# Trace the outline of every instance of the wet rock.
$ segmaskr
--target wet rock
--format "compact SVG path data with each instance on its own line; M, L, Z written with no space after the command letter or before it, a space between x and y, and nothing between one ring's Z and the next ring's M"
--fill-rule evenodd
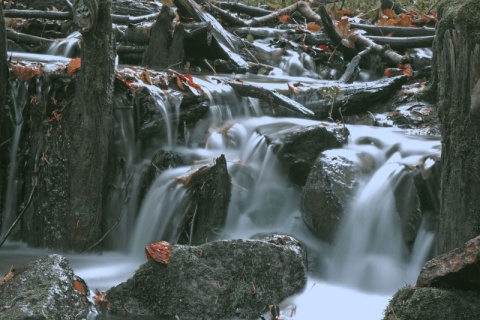
M302 198L302 217L307 226L321 239L325 241L330 241L335 233L339 223L342 214L354 193L355 186L361 173L359 166L356 164L358 159L356 151L343 149L335 149L326 151L320 154L313 165L304 188Z
M449 290L434 288L425 288L407 287L398 291L391 300L385 311L384 320L453 320L475 320L480 319L480 293L476 292L456 290Z
M323 124L305 127L301 129L297 127L291 128L268 135L267 136L269 143L278 146L277 151L278 157L283 169L292 183L299 186L304 186L311 168L315 160L321 152L330 149L339 148L347 142L349 132L345 127L334 124L322 123Z
M0 286L0 319L10 320L21 319L78 319L85 318L89 311L89 307L88 303L81 293L75 289L74 281L77 279L65 258L59 255L49 255L15 268L15 276L3 286Z
M422 287L436 287L453 288L467 290L474 290L480 293L480 236L470 240L463 246L441 255L427 262L423 267L417 281L417 286Z
M227 170L226 159L224 155L219 156L221 157L215 159L215 164L202 167L194 173L182 180L184 187L188 190L189 200L182 229L185 229L178 241L181 243L198 245L210 241L216 238L220 230L224 225L226 220L231 194L231 178Z
M301 242L292 236L283 234L271 233L258 233L260 234L252 235L251 239L264 241L270 243L281 246L285 246L290 248L294 250L302 252L304 263L308 270L308 261L307 248L304 243Z
M184 157L179 153L173 151L163 150L158 150L154 155L149 166L148 166L143 174L141 194L142 199L153 182L161 173L170 168L174 168L186 164Z
M306 285L306 274L301 252L291 247L253 240L231 240L212 242L196 247L177 245L172 245L169 263L165 265L151 260L142 265L131 279L107 291L107 297L113 307L112 312L122 315L125 307L133 314L142 315L165 316L173 319L177 315L181 320L196 319L231 319L237 317L251 319L256 319L268 309L268 305L277 304L287 297L301 291Z

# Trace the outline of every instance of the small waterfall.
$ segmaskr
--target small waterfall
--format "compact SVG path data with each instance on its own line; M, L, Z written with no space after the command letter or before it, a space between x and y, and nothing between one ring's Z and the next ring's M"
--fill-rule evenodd
M47 51L47 55L52 55L73 58L80 54L80 47L79 43L82 36L80 32L73 32L65 38L50 45Z
M372 157L376 162L378 168L372 176L361 182L356 195L345 212L336 235L331 256L327 268L327 277L330 281L370 291L388 293L393 292L401 286L415 281L421 267L431 252L434 240L434 233L426 228L426 215L417 234L413 248L410 253L401 230L401 222L395 195L399 185L411 167L420 167L418 163L428 155L439 155L438 141L418 141L399 136L393 140L389 134L382 139L372 138L377 146L364 146L362 150L369 150ZM407 206L411 200L412 194L407 194L403 205ZM413 187L413 181L408 187Z
M11 116L15 126L10 151L10 164L8 174L6 197L1 234L5 233L13 222L16 216L18 195L18 183L17 179L18 173L18 166L17 155L19 147L22 128L24 123L23 113L28 97L28 81L24 81L16 79L11 82L11 93L14 110L11 110Z

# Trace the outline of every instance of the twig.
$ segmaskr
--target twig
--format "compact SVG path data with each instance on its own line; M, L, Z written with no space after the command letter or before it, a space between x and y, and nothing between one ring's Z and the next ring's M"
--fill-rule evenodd
M9 138L0 144L0 147L4 146L6 144L12 140L12 137Z
M427 12L427 14L430 14L431 12L442 0L437 0L429 9Z
M100 239L82 252L83 253L85 253L89 251L95 247L99 244L112 232L122 219L123 215L126 210L126 205L129 201L130 200L130 196L129 195L125 197L122 210L114 224L110 227ZM126 191L129 185L132 178L132 174L130 174L123 188L123 191Z
M2 246L15 227L21 219L33 200L33 196L37 188L37 183L35 183L30 194L27 202L20 213L10 227L7 232L1 240L0 243L0 247Z

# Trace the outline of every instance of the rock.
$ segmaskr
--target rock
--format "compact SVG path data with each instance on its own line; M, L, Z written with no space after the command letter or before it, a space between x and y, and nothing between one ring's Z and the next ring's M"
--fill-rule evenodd
M230 240L213 242L198 246L172 245L170 259L167 265L160 264L152 260L142 265L131 279L111 289L105 294L112 305L112 313L123 314L126 307L132 314L141 315L163 316L173 319L177 316L182 320L195 319L230 319L238 317L252 319L256 319L268 309L268 305L277 304L287 297L301 291L306 286L306 273L301 251L291 247L253 240Z
M475 320L480 319L480 293L476 292L456 290L449 290L434 288L423 288L407 287L398 291L391 300L385 311L384 320L453 320Z
M336 149L326 151L320 154L313 165L303 190L302 199L302 217L307 226L321 239L327 242L331 240L336 230L343 212L354 193L356 184L361 173L360 169L356 163L358 160L356 151L343 149Z
M295 127L267 135L267 139L269 143L277 146L276 150L283 169L292 183L299 186L304 186L307 180L308 175L315 160L321 152L330 149L339 148L346 143L349 135L348 130L340 125L323 123L322 124L305 127L300 129Z
M463 246L441 255L427 262L423 267L417 281L417 286L422 287L436 287L453 288L467 290L474 290L480 293L480 236L470 240Z
M228 207L231 196L231 178L228 172L225 155L221 155L220 157L215 159L215 164L208 166L203 166L194 173L184 179L181 178L184 188L188 190L188 203L183 224L184 232L181 233L179 243L198 245L212 240L216 238L220 230L224 226L228 211Z
M43 319L47 320L54 319L78 319L85 318L89 312L89 305L85 297L80 292L76 290L74 282L78 279L82 282L84 281L75 276L66 259L62 256L54 254L54 255L45 256L19 267L15 267L15 276L3 286L0 286L0 319L10 320L21 319Z

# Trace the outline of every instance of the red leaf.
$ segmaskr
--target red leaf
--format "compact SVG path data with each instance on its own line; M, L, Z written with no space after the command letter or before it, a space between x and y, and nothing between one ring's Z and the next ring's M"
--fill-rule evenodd
M290 20L291 16L289 15L284 15L280 17L279 16L279 20L281 23L285 23Z
M169 259L171 254L171 244L165 241L161 241L156 243L150 244L145 247L145 252L148 260L155 260L155 261L166 265L169 263Z
M37 67L25 66L18 63L17 63L12 66L12 71L17 78L21 80L25 80L26 81L31 79L36 75L40 74L44 71L41 68Z
M81 58L77 58L70 60L70 61L67 68L67 74L72 75L76 72L81 68Z

